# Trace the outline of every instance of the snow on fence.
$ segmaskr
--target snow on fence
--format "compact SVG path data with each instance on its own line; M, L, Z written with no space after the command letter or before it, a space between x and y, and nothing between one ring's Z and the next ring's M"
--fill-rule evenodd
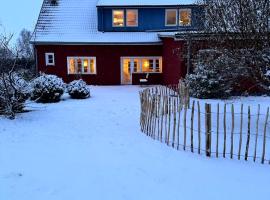
M156 140L163 142L172 147L178 150L182 149L185 151L189 150L194 153L203 154L209 157L213 156L218 157L243 159L247 161L251 159L255 162L266 163L270 164L270 134L268 125L269 115L269 107L263 110L259 104L257 108L235 103L236 104L217 103L216 105L194 100L190 101L187 87L182 83L176 86L159 86L146 89L140 92L141 110L140 124L142 132Z

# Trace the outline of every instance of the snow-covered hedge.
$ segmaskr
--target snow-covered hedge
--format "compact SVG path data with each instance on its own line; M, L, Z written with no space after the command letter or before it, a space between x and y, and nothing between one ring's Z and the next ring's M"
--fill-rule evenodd
M270 77L268 75L270 68L270 50L264 49L263 51L246 49L230 50L222 49L224 50L207 49L205 50L200 50L194 60L194 70L192 74L187 75L186 81L190 88L190 92L191 96L199 98L224 98L235 95L242 95L247 94L251 95L270 94Z
M22 112L25 106L25 101L30 97L31 91L31 87L29 83L22 78L22 76L16 73L2 73L0 77L0 114L8 115L9 117L14 118L16 113Z
M235 78L239 76L241 68L237 63L235 59L227 52L222 52L217 50L211 49L207 49L205 50L200 50L198 54L195 59L194 66L195 66L194 73L186 76L186 81L189 86L190 90L190 95L197 98L225 98L231 95L232 90L233 92L234 82Z
M62 79L54 75L41 74L40 76L32 81L33 93L32 91L31 99L36 101L40 103L48 103L59 102L65 90L65 85Z
M90 89L88 88L86 83L82 80L75 80L68 84L67 89L67 91L71 97L71 98L78 99L85 99L90 97Z

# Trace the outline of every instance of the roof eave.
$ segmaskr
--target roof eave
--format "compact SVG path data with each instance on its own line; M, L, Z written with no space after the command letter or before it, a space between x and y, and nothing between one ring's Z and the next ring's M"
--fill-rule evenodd
M204 5L194 4L174 4L170 5L97 5L96 7L112 8L119 7L130 7L145 8L149 8L149 7L153 8L158 7L158 8L163 7L174 7L189 6L195 7L196 6L202 6Z
M29 41L34 45L162 45L162 44L161 40L160 42L67 42L49 41Z

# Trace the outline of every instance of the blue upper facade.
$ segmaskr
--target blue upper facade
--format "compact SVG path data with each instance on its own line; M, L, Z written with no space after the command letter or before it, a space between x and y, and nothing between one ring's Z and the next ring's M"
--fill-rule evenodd
M195 31L202 30L204 26L204 7L196 5L186 5L184 6L144 6L146 7L140 6L139 7L133 6L116 6L110 7L104 6L98 6L98 31L107 32L148 32L177 31ZM130 26L128 24L128 14L131 11L136 14L136 25ZM121 21L123 17L123 22L120 26L115 26L114 21L115 15L118 11L121 15ZM185 17L188 12L190 19L189 23L181 23L181 17ZM174 23L169 24L174 18L176 18ZM131 15L131 17L135 17Z

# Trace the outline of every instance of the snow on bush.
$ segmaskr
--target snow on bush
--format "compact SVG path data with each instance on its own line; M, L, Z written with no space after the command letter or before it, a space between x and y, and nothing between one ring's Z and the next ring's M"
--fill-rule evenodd
M249 49L229 50L224 49L221 51L212 49L200 50L197 55L194 61L194 73L187 75L186 80L190 88L190 92L191 96L199 98L226 98L230 96L248 94L253 95L266 94L270 94L270 78L267 74L267 72L270 68L269 63L270 59L270 51L266 49L262 51Z
M219 51L215 50L208 49L206 50L200 50L195 60L195 66L194 73L187 76L186 81L190 88L190 95L197 98L224 98L229 97L233 89L233 81L239 74L240 67L236 63L236 62L229 54L225 53L225 54Z
M65 85L62 79L54 75L41 74L40 77L37 78L32 81L33 92L32 93L31 99L36 101L40 103L50 103L59 102L65 90Z
M22 78L22 76L16 73L11 72L9 73L2 73L0 77L0 114L3 114L9 116L10 118L14 118L16 113L22 112L25 106L25 101L30 97L31 91L31 87L29 83Z
M68 92L71 97L71 98L78 99L85 99L90 97L90 89L88 88L86 83L82 80L75 80L68 84L67 89Z

